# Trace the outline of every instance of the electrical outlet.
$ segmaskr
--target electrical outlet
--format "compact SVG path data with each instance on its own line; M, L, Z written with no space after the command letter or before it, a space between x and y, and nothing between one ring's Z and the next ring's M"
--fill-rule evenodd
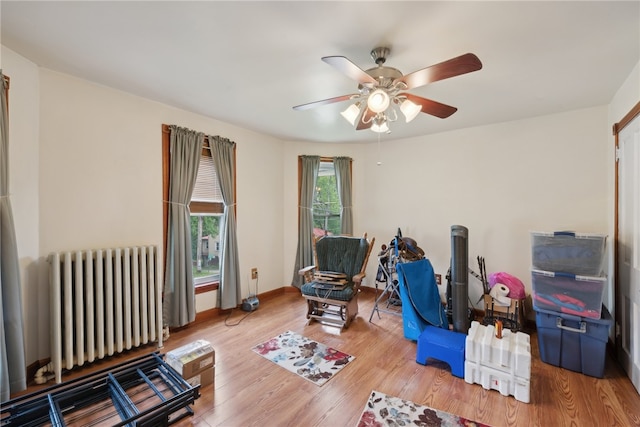
M440 274L436 274L435 276L437 285L441 285L441 276Z
M257 279L258 277L258 269L256 268L252 268L251 271L251 279Z

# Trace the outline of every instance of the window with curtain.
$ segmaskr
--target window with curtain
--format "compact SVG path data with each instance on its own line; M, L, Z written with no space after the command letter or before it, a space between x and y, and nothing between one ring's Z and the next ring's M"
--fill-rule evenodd
M222 257L222 246L220 242L220 233L221 219L224 212L224 205L217 173L209 145L209 139L205 137L200 159L196 181L189 206L191 215L190 219L191 231L192 266L195 289L197 293L218 289L220 277L220 261ZM163 191L165 195L165 201L168 197L169 177L168 163L170 159L168 126L163 125ZM165 205L164 214L164 235L166 240L166 229L168 220L167 209Z
M224 211L223 201L217 174L209 146L209 142L206 138L201 155L197 177L190 203L191 219L191 238L194 285L198 286L219 282L221 253L220 246L220 220Z
M302 155L298 157L298 242L291 285L298 288L302 287L302 280L297 271L313 263L312 236L321 236L325 234L336 234L353 235L353 227L351 171L352 159L348 157L325 157Z

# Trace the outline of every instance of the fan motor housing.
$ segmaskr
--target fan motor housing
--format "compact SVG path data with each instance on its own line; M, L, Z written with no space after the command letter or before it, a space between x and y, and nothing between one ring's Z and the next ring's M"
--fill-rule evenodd
M389 87L394 80L402 77L403 75L398 69L390 67L384 66L380 66L369 69L365 72L374 78L379 82L378 85L386 88Z

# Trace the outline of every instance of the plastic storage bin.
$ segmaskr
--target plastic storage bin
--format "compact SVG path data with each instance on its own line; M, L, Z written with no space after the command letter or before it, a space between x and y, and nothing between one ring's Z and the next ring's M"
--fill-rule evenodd
M592 234L578 234L571 232L531 232L532 256L532 265L534 269L558 272L564 272L577 275L598 276L602 274L605 256L606 235Z
M606 307L601 307L602 319L589 319L540 309L536 309L536 320L539 350L542 361L549 364L585 374L593 377L602 378L604 374L606 355L606 346L609 334L609 330L613 321Z
M577 316L597 319L601 317L602 300L606 277L579 276L565 273L536 270L532 270L533 309L541 309L560 312Z

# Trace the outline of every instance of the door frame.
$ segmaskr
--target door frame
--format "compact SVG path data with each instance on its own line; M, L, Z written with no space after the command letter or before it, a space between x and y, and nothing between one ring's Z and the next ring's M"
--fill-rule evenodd
M621 347L621 335L618 333L621 322L621 311L617 306L620 288L619 281L619 270L618 263L619 259L618 246L619 232L618 234L619 222L619 213L618 209L619 203L619 164L618 160L619 140L619 133L630 123L637 117L640 116L640 100L618 123L613 124L613 133L615 141L615 173L614 217L614 239L613 244L614 258L613 262L614 270L614 291L613 302L615 309L615 316L614 333L616 360L621 356L618 353Z

